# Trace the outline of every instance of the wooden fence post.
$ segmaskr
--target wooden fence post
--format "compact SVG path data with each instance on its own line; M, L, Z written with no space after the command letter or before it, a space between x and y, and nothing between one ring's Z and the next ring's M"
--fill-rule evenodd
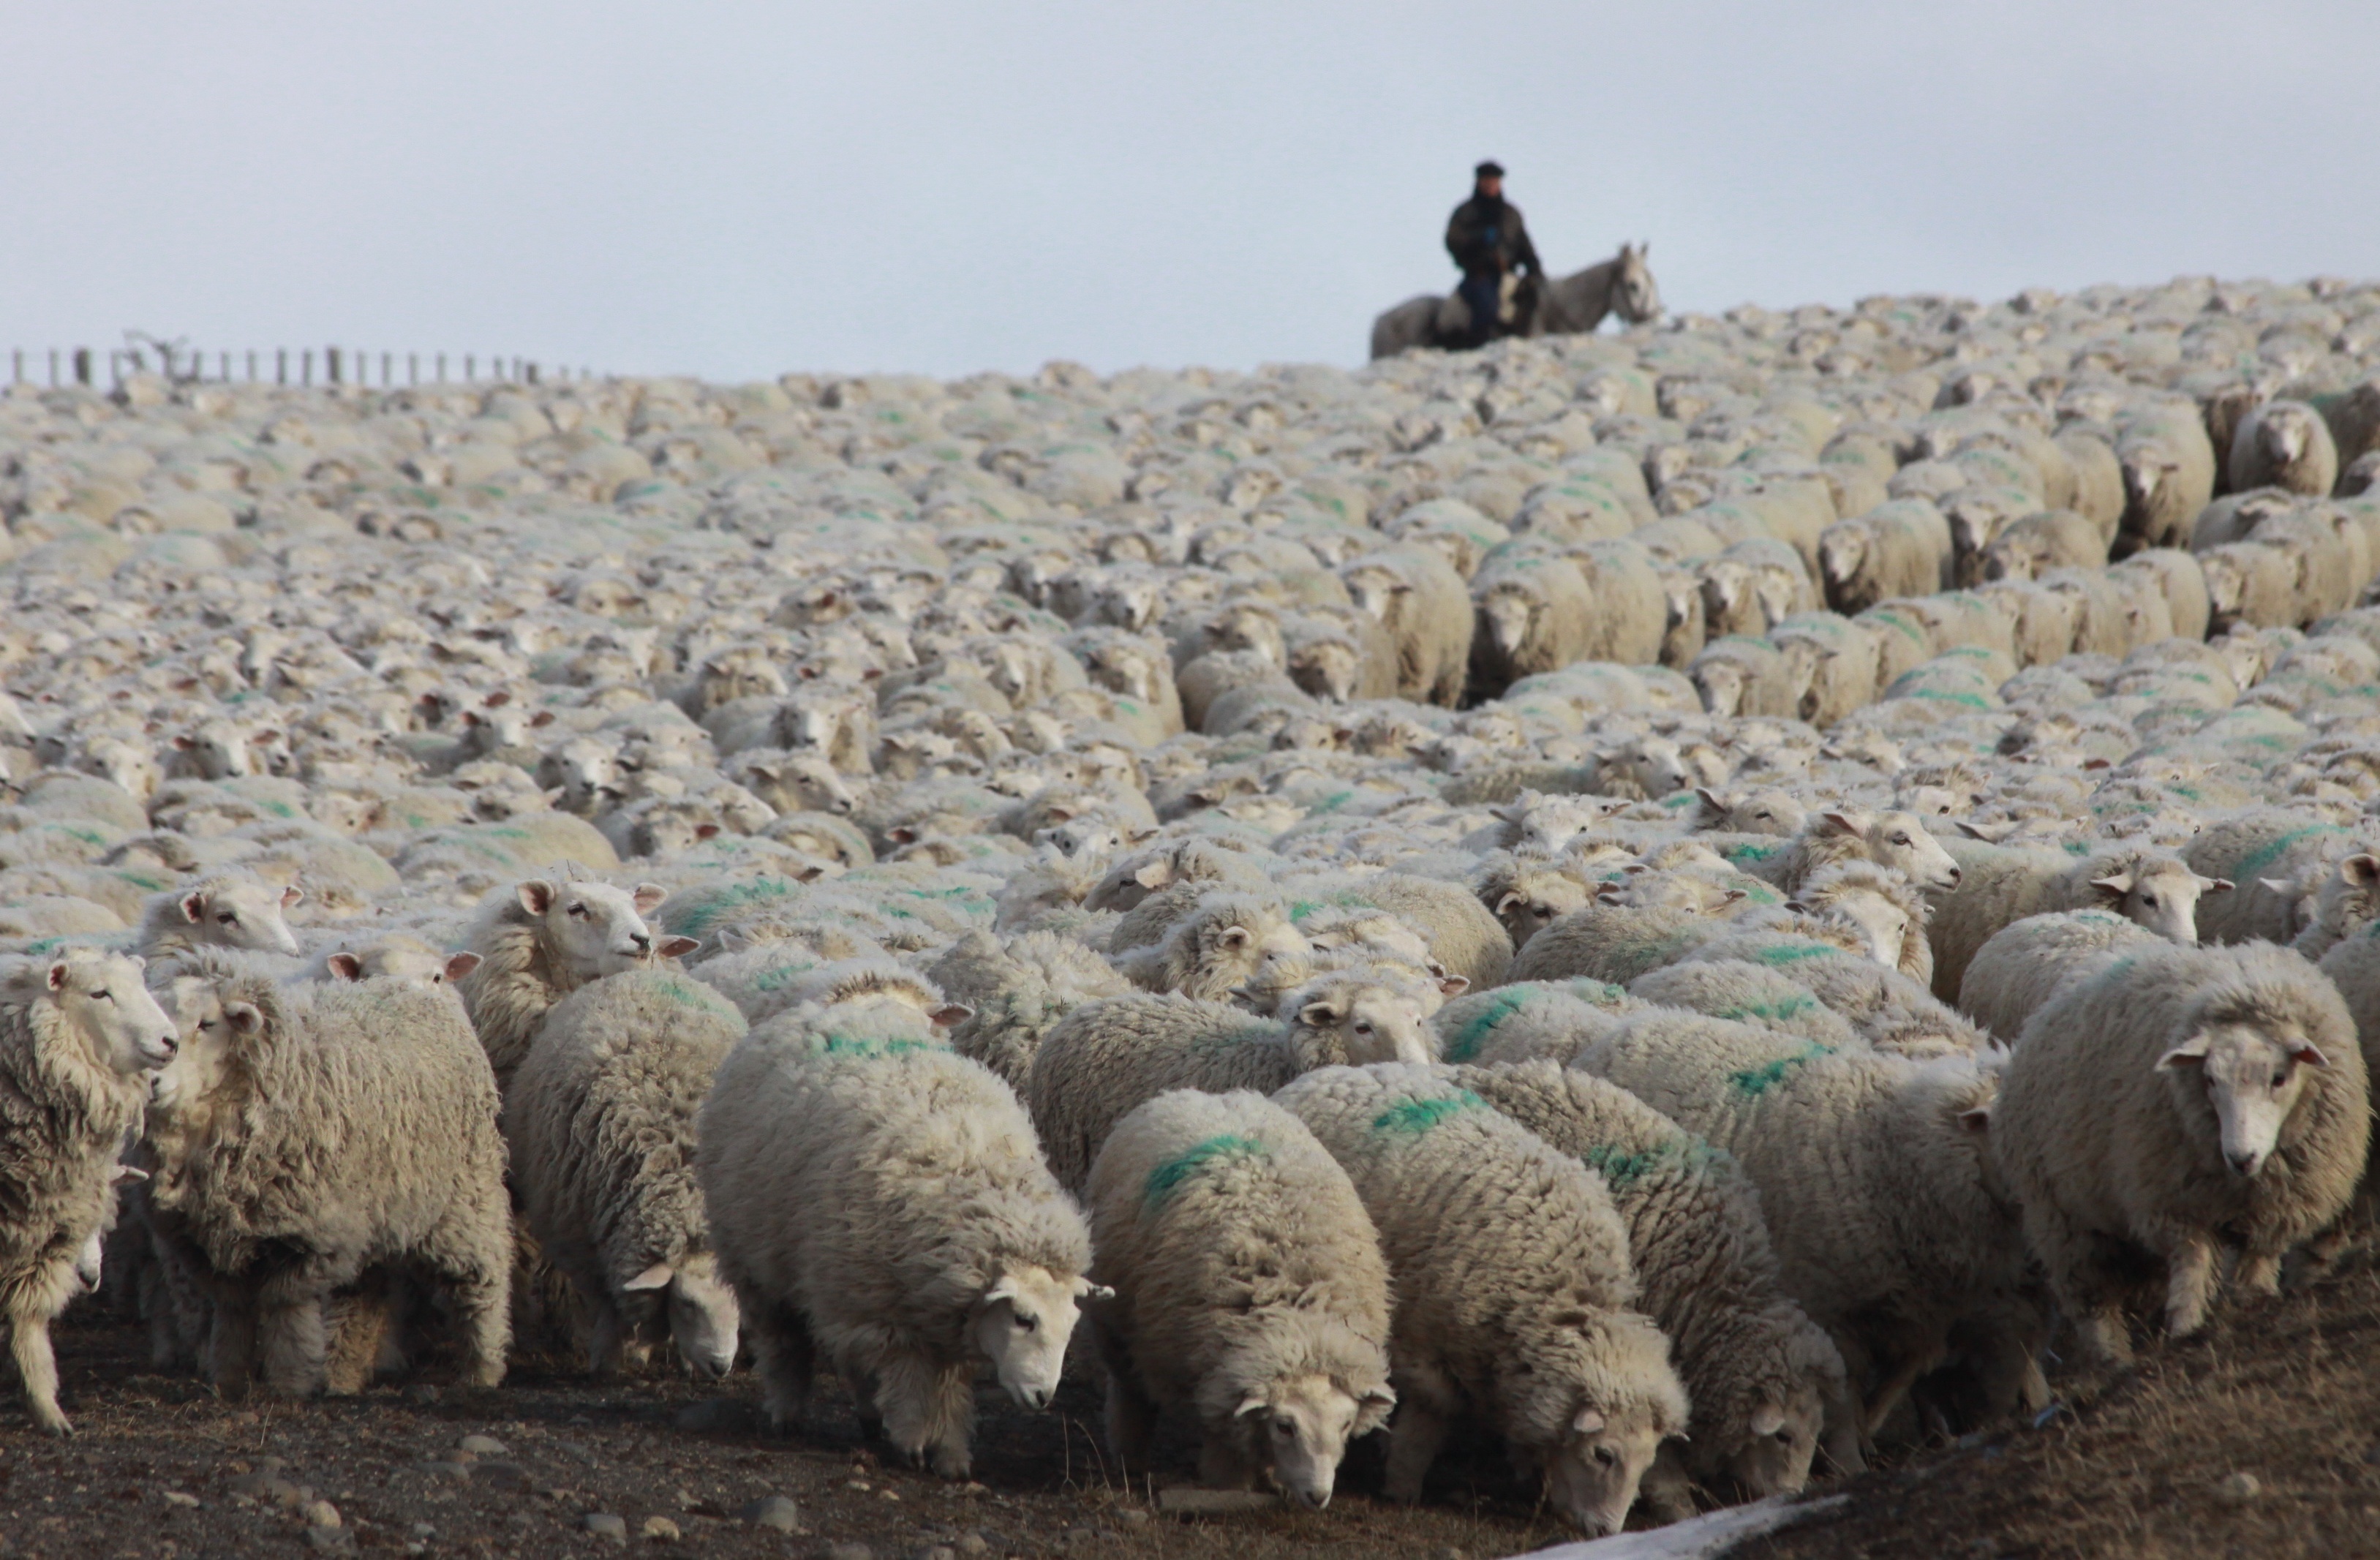
M90 387L92 381L92 361L91 348L79 347L75 350L73 358L75 380L79 386Z

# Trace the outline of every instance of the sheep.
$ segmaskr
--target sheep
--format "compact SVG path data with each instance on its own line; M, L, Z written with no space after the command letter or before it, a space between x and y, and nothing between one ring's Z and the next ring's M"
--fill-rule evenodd
M1694 961L1680 962L1648 971L1631 983L1628 994L1645 1003L1695 1010L1713 1017L1767 1026L1837 1050L1859 1044L1859 1036L1848 1021L1820 1000L1810 988L1777 969L1740 960Z
M2141 1252L2164 1266L2164 1319L2168 1335L2184 1338L2204 1325L2214 1295L2218 1243L2240 1251L2232 1282L2247 1296L2277 1294L2281 1258L2293 1247L2324 1231L2349 1207L2363 1172L2372 1124L2366 1071L2350 1018L2335 987L2289 951L2254 944L2216 949L2144 948L2066 985L2030 1018L2008 1070L1993 1131L1998 1153L2022 1203L2025 1240L2045 1264L2050 1287L2095 1360L2120 1365L2132 1355L2123 1309L2131 1278L2121 1258Z
M1413 1503L1458 1413L1470 1406L1493 1426L1521 1467L1535 1467L1555 1508L1589 1536L1619 1531L1662 1442L1685 1431L1690 1403L1670 1360L1670 1341L1640 1312L1624 1228L1599 1179L1428 1068L1392 1064L1314 1071L1276 1094L1344 1167L1378 1230L1396 1297L1390 1343L1391 1383L1399 1396L1385 1488L1390 1500Z
M1810 872L1787 905L1789 910L1849 925L1862 934L1871 959L1923 985L1931 984L1935 959L1927 937L1928 906L1925 899L1901 874L1865 861L1845 859Z
M1667 1015L1654 1009L1586 1049L1575 1065L1613 1082L1736 1158L1761 1195L1783 1288L1834 1339L1862 1398L1858 1426L1829 1429L1829 1449L1845 1461L1854 1455L1852 1429L1872 1437L1916 1379L1944 1358L1953 1327L2014 1289L2022 1258L2015 1209L1999 1173L1990 1135L1999 1078L1996 1061L1950 1056L1922 1063L1876 1052L1833 1051L1798 1037L1699 1015Z
M744 1016L723 998L682 973L638 969L602 977L580 987L552 1008L512 1080L504 1109L513 1184L540 1253L570 1278L593 1325L587 1363L597 1375L617 1371L640 1325L658 1309L686 1368L698 1382L724 1376L737 1348L735 1298L718 1277L693 1163L695 1117L722 1060L747 1028Z
M1492 555L1472 585L1478 623L1473 644L1473 670L1481 685L1500 691L1521 678L1553 671L1585 659L1594 606L1585 582L1575 564L1559 554L1516 550Z
M589 981L629 969L655 956L673 957L695 950L695 938L656 936L644 920L668 896L659 885L642 884L628 891L568 872L557 877L526 879L490 894L462 940L482 961L455 985L502 1087L525 1058L539 1025L553 1004Z
M2181 854L2192 870L2233 881L2236 890L2201 907L2198 917L2202 942L2227 943L2263 940L2287 944L2304 929L2315 892L2337 861L2358 851L2355 836L2338 826L2313 821L2293 808L2265 807L2248 810L2211 821L2184 846Z
M721 1274L733 1288L755 1351L768 1421L782 1433L803 1414L818 1349L853 1382L864 1427L882 1434L896 1454L952 1480L970 1472L975 1377L985 1361L1020 1407L1048 1407L1083 1302L1112 1296L1086 1278L1091 1247L1086 1218L1044 1167L1032 1124L1012 1093L989 1069L933 1046L857 1031L812 1036L790 1014L744 1037L722 1063L698 1120L697 1167ZM787 1207L836 1208L835 1219L785 1219Z
M2048 510L2020 518L2004 528L1982 550L1981 576L1982 580L2035 580L2058 568L2102 565L2107 561L2107 541L2095 523L2070 510Z
M1668 907L1643 909L1597 901L1560 916L1536 933L1509 963L1506 979L1513 983L1586 978L1624 986L1648 970L1675 961L1688 949L1729 932L1729 922L1695 908Z
M343 939L338 946L321 949L304 970L304 979L356 981L378 978L408 980L431 986L459 981L479 966L480 956L468 952L446 953L412 933L390 930L370 937Z
M1405 545L1368 552L1344 564L1339 572L1354 604L1382 624L1397 646L1397 692L1402 698L1452 707L1462 696L1471 660L1475 624L1472 600L1462 577L1437 550L1422 545Z
M1789 837L1799 833L1807 822L1807 814L1800 798L1789 790L1768 786L1724 795L1706 786L1695 791L1702 806L1694 816L1694 826L1697 830Z
M1515 952L1524 948L1531 937L1560 916L1585 905L1595 896L1580 877L1558 863L1529 855L1509 855L1488 860L1472 882L1475 894L1502 925Z
M1028 932L1004 938L974 929L956 940L927 973L945 996L972 1011L951 1030L950 1041L956 1052L986 1065L1023 1095L1038 1046L1053 1026L1084 1002L1128 995L1134 988L1105 961L1078 943L1048 932Z
M1088 1190L1095 1255L1089 1277L1114 1289L1115 1299L1093 1311L1093 1332L1107 1370L1107 1432L1111 1449L1129 1475L1146 1476L1151 1423L1166 1406L1190 1406L1201 1427L1200 1481L1214 1487L1267 1480L1307 1510L1328 1506L1346 1443L1384 1425L1396 1398L1389 1385L1390 1278L1378 1237L1347 1175L1296 1118L1260 1094L1241 1090L1218 1096L1182 1089L1148 1099L1117 1122L1092 1166Z
M1512 961L1512 943L1501 923L1462 885L1395 871L1359 877L1337 874L1282 877L1279 888L1291 899L1290 912L1295 917L1302 903L1378 910L1403 919L1423 936L1434 959L1448 976L1460 978L1475 991L1502 983Z
M1962 873L1959 890L1940 900L1930 931L1934 952L1932 986L1945 1001L1957 1001L1969 963L1990 938L2020 919L2046 913L2097 908L2116 913L2156 936L2180 944L2197 943L2199 909L2203 896L2230 892L2230 880L2204 877L2171 852L2129 848L2099 850L2079 859L2064 853L1998 846L1976 841L1954 841L1948 849Z
M1602 1034L1616 1015L1636 1006L1620 988L1583 978L1561 983L1521 981L1449 1002L1432 1020L1441 1055L1446 1061L1488 1065L1547 1058L1565 1062L1591 1039Z
M1864 859L1899 873L1925 891L1948 893L1961 886L1961 868L1914 814L1903 811L1875 813L1854 808L1837 808L1815 814L1781 851L1746 864L1748 872L1789 891L1797 891L1818 868L1852 859Z
M2301 956L2318 964L2332 948L2380 918L2380 857L2366 850L2340 859L2318 882L2313 893L2313 906L2290 946Z
M1673 1341L1680 1374L1694 1407L1686 1437L1663 1446L1646 1485L1647 1494L1676 1516L1692 1513L1679 1476L1745 1500L1797 1493L1806 1484L1826 1412L1844 1404L1844 1367L1836 1347L1781 1288L1757 1194L1735 1164L1607 1080L1541 1060L1510 1067L1455 1067L1445 1071L1451 1081L1601 1176L1625 1225L1645 1311Z
M2176 409L2145 417L2128 428L2116 446L2126 498L2117 547L2124 554L2143 548L2186 546L2192 524L2212 498L2216 473L2215 454L2202 421L2192 414Z
M1796 683L1785 654L1767 641L1742 636L1712 639L1694 658L1687 671L1705 710L1713 716L1797 717L1807 683Z
M1762 635L1791 615L1815 610L1818 603L1799 554L1788 544L1765 536L1736 542L1700 568L1707 634L1716 636Z
M160 964L161 973L200 946L258 950L294 957L301 951L285 915L306 897L301 889L278 887L248 876L219 875L152 898L149 902L135 938L135 950L147 960Z
M2235 493L2269 486L2313 497L2328 497L2337 485L2340 464L2338 451L2324 416L2312 405L2295 399L2265 402L2240 419L2227 451L2228 485Z
M2039 913L2008 924L1984 943L1965 963L1956 1006L2005 1042L2012 1043L2021 1035L2028 1020L2070 976L2113 951L2138 951L2166 939L2128 917L2101 909Z
M1568 549L1566 554L1586 586L1593 614L1583 659L1631 666L1649 665L1658 659L1668 628L1668 599L1661 574L1651 553L1631 538L1591 540ZM1795 559L1792 571L1797 577L1801 572ZM1764 592L1772 587L1764 576ZM1773 564L1775 560L1763 558L1763 564Z
M1086 1003L1051 1027L1036 1054L1025 1094L1053 1171L1071 1191L1084 1188L1099 1148L1116 1121L1138 1104L1170 1089L1188 1087L1217 1094L1247 1087L1269 1093L1313 1068L1355 1062L1436 1059L1420 983L1395 969L1356 966L1319 973L1281 998L1274 1018L1173 996L1136 996Z
M324 1384L323 1304L332 1291L376 1265L417 1264L451 1286L469 1355L465 1375L474 1385L493 1386L504 1374L513 1240L494 1079L454 989L390 979L283 986L237 960L218 957L200 962L221 1012L220 1053L199 1124L152 1173L150 1205L176 1217L209 1268L214 1311L210 1368L218 1393L240 1397L258 1364L268 1391L303 1397Z
M1933 997L1925 986L1877 958L1864 929L1807 916L1792 916L1771 928L1720 927L1722 935L1703 938L1678 955L1681 962L1745 961L1786 973L1847 1022L1873 1047L1921 1058L1954 1051L1976 1054L1987 1046L1987 1038L1970 1022Z
M138 1124L149 1086L145 1074L170 1062L178 1043L176 1027L142 986L142 963L122 955L79 949L61 957L20 961L0 975L0 1160L9 1190L6 1221L0 1221L0 1307L30 1414L38 1429L58 1436L71 1429L58 1404L58 1376L49 1332L52 1321L83 1287L77 1268L88 1242L113 1221L115 1199L114 1167L127 1133Z
M1201 894L1184 914L1168 928L1160 942L1120 950L1113 959L1120 972L1143 990L1172 992L1198 1000L1220 1000L1245 988L1257 1007L1300 979L1311 963L1306 941L1293 921L1291 909L1273 897L1220 889Z

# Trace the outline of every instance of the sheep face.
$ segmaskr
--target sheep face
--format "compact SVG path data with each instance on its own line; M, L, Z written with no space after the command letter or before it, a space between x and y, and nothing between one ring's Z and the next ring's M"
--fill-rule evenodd
M44 974L45 988L71 1031L85 1042L93 1059L118 1073L127 1075L164 1066L174 1057L178 1042L177 1030L142 984L143 961L128 956L111 954L101 956L80 955L51 961Z
M1669 738L1648 737L1632 746L1621 762L1627 773L1647 798L1658 799L1684 789L1697 778L1688 765L1680 744Z
M1746 689L1746 680L1743 669L1725 661L1697 662L1691 670L1691 676L1706 714L1732 718L1741 711Z
M2350 937L2380 918L2380 857L2369 853L2358 853L2340 861L2323 879L2313 895L2313 907L2306 920L2341 937ZM2217 891L2212 886L2204 891ZM2218 887L2224 880L2214 880Z
M1435 1059L1427 1041L1426 1007L1417 995L1396 985L1372 980L1333 980L1316 984L1291 995L1283 1001L1280 1014L1291 1025L1291 1049L1309 1068L1330 1064L1362 1066L1380 1062L1427 1063Z
M188 756L190 765L201 778L212 780L251 775L256 771L245 735L226 721L210 721L201 725L195 732L174 738L174 746Z
M1114 1291L1075 1276L1061 1276L1036 1265L1019 1265L1001 1275L977 1303L969 1332L977 1348L991 1364L1001 1386L1021 1407L1037 1411L1049 1406L1058 1385L1069 1341L1079 1316L1081 1300L1111 1299Z
M1621 1531L1646 1469L1651 1466L1662 1437L1683 1427L1666 1423L1654 1414L1614 1408L1610 1411L1585 1402L1570 1416L1559 1444L1548 1449L1544 1481L1550 1503L1577 1529L1593 1538Z
M1906 911L1880 894L1856 889L1836 896L1817 910L1794 902L1788 908L1815 913L1822 920L1846 927L1857 937L1864 956L1886 968L1898 968L1911 921Z
M1866 832L1869 858L1883 866L1898 872L1923 890L1947 892L1956 889L1962 874L1955 861L1912 812L1897 811L1881 814Z
M230 1056L231 1030L214 983L206 979L186 976L175 979L165 994L177 1034L177 1046L170 1060L151 1076L149 1104L152 1119L169 1119L177 1111L207 1097L221 1082Z
M1327 1507L1334 1490L1336 1473L1350 1438L1378 1425L1393 1403L1393 1395L1383 1389L1360 1399L1318 1373L1277 1382L1265 1393L1251 1393L1237 1408L1235 1417L1253 1429L1253 1438L1275 1483L1296 1505L1311 1511Z
M548 955L581 982L636 968L652 956L656 940L643 917L658 908L667 893L656 884L639 884L632 892L601 882L529 880L516 889L519 907L538 922Z
M2241 1180L2252 1180L2269 1162L2286 1124L2306 1087L2308 1069L2330 1065L2313 1042L2285 1029L2278 1032L2243 1022L2211 1024L2166 1054L2156 1065L2168 1077L2185 1120L2195 1124L2201 1136L2211 1124L2226 1167Z
M630 1293L662 1291L673 1340L690 1376L698 1383L722 1379L731 1369L738 1344L740 1312L733 1290L719 1276L710 1252L690 1253L675 1264L658 1263L622 1287Z
M1122 849L1124 842L1123 832L1111 822L1094 816L1072 818L1035 832L1034 843L1053 849L1065 858L1102 862Z
M1382 565L1356 567L1342 576L1351 598L1358 608L1383 624L1392 623L1397 609L1397 597L1411 593L1413 587L1393 570Z
M1525 790L1516 801L1491 809L1507 826L1507 846L1552 853L1560 852L1580 835L1597 825L1605 816L1605 810L1588 800L1559 794L1552 795Z
M1755 1409L1749 1422L1747 1444L1727 1459L1727 1469L1747 1500L1800 1493L1806 1485L1824 1416L1821 1394L1814 1384L1803 1382L1781 1403L1765 1403Z
M1354 644L1334 635L1302 644L1291 657L1289 670L1293 682L1305 692L1317 697L1342 703L1354 701L1360 688L1364 666L1362 654Z
M1286 917L1274 922L1251 916L1253 924L1205 925L1197 929L1193 969L1183 987L1184 994L1210 1001L1236 998L1257 1011L1269 1011L1281 995L1310 973L1311 954L1305 937Z
M1866 557L1868 546L1865 535L1855 528L1830 527L1821 534L1819 545L1821 568L1827 582L1838 587L1848 586L1856 580Z
M2228 879L2203 878L2178 861L2154 863L2143 869L2121 871L2093 881L2091 887L2106 899L2104 906L2170 942L2191 947L2199 941L2195 920L2195 905L2205 893L2228 891L2233 886Z
M1560 872L1530 873L1515 880L1493 908L1499 921L1503 924L1517 951L1525 946L1534 934L1568 912L1583 907L1592 896L1585 883Z
M1479 606L1479 614L1488 631L1488 636L1499 653L1507 658L1516 657L1526 647L1536 615L1536 603L1518 588L1492 588Z
M300 949L284 913L304 899L303 891L296 888L278 889L255 879L237 879L188 892L176 903L180 919L191 928L192 941L225 948L297 955Z
M79 1292L89 1294L97 1292L102 1283L105 1231L94 1228L77 1255L74 1266L76 1280Z
M858 797L843 777L827 761L809 755L794 755L781 758L750 761L739 769L747 789L780 813L814 812L842 816L850 815L858 805ZM887 746L896 745L901 739L897 735L884 739Z
M482 956L472 952L443 953L420 939L402 934L392 934L369 944L359 951L341 950L328 955L323 963L330 979L353 982L368 979L394 979L426 986L436 986L460 980L479 966Z

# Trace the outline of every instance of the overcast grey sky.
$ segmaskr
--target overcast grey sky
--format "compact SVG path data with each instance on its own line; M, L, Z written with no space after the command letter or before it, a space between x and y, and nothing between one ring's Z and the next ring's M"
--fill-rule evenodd
M1221 3L813 4L504 0L407 4L0 0L0 346L109 345L128 325L228 348L309 345L516 354L622 371L751 377L790 369L1019 370L1059 356L1101 367L1359 359L1378 309L1454 280L1439 236L1478 157L1500 157L1549 267L1569 271L1644 237L1672 309L1847 301L1874 291L2006 292L2202 272L2282 277L2380 273L2380 127L2373 3L1888 5Z

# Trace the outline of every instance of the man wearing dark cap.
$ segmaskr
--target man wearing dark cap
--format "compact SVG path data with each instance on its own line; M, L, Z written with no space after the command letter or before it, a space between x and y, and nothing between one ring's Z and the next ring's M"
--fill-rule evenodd
M1475 191L1451 216L1444 245L1464 275L1457 292L1469 310L1471 324L1465 347L1476 348L1499 334L1502 279L1507 271L1522 271L1533 279L1541 275L1538 260L1519 209L1506 202L1501 196L1502 167L1491 160L1475 167Z

